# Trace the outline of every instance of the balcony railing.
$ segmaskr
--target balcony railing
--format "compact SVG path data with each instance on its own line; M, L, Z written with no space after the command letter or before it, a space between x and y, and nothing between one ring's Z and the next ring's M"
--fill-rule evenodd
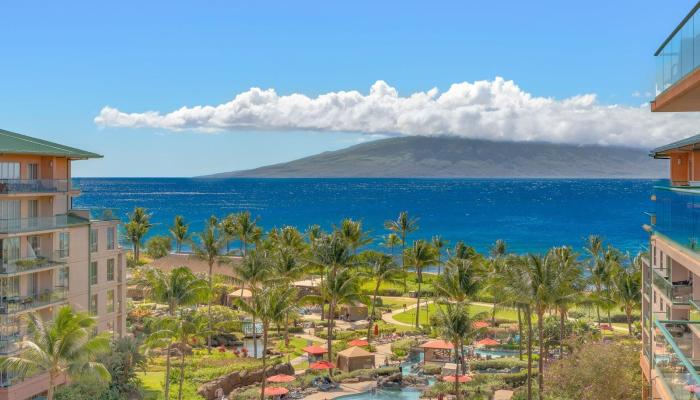
M64 252L60 251L56 251L49 257L40 256L24 258L13 260L0 260L0 275L7 275L42 269L57 266L64 265L66 262L60 259L64 257Z
M656 222L654 228L655 232L660 233L676 242L680 245L695 252L700 252L700 190L696 189L684 189L664 187L655 187Z
M696 370L696 363L692 362L699 359L693 346L694 331L689 327L697 323L685 321L655 321L655 345L653 349L653 363L658 378L672 395L674 399L700 399L700 377Z
M6 234L23 233L48 230L64 228L79 225L85 224L89 221L75 215L67 214L55 215L57 216L28 218L10 219L0 219L0 234Z
M656 58L656 94L658 95L677 83L683 78L700 66L700 15L697 15L697 8L689 14L655 54Z
M692 299L692 284L678 283L674 284L667 278L665 273L658 269L654 268L653 271L653 284L670 300L675 304L688 304L689 300ZM662 271L668 271L667 269Z
M0 314L12 314L46 306L53 304L62 302L67 299L67 290L63 287L56 287L52 289L47 289L38 294L26 296L9 296L0 298Z
M65 179L0 179L0 194L38 193L42 193L65 192L71 190L77 190L77 186L71 180Z

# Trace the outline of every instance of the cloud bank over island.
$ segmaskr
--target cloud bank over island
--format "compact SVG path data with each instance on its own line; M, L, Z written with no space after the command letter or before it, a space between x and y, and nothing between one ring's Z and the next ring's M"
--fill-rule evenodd
M585 94L563 99L538 97L521 89L514 81L498 77L492 80L456 83L442 93L437 88L401 96L395 88L380 80L374 83L367 94L356 91L336 91L310 97L303 94L280 95L273 89L252 88L235 96L232 100L223 104L188 107L165 113L150 111L129 113L106 105L93 120L99 127L130 128L146 128L174 131L220 132L261 130L278 131L299 131L356 132L371 135L437 136L442 135L505 141L542 141L558 143L616 145L652 147L695 134L700 123L700 117L694 113L651 113L648 106L605 105L598 102L595 94Z

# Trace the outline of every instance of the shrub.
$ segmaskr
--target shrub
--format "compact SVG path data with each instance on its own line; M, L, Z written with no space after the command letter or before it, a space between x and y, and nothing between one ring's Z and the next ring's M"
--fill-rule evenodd
M169 254L172 248L172 242L170 237L164 236L155 236L146 241L146 254L150 257L154 259L162 258Z
M407 338L405 339L401 339L396 341L391 344L391 350L394 355L398 357L404 357L408 355L410 349L418 344L417 340L413 338Z
M470 362L470 368L474 370L481 371L489 369L495 369L499 370L507 368L522 367L527 367L527 360L520 360L516 358L498 358L500 359L484 360L478 360Z
M422 369L423 373L427 375L436 375L440 374L442 370L442 366L433 364L425 364Z

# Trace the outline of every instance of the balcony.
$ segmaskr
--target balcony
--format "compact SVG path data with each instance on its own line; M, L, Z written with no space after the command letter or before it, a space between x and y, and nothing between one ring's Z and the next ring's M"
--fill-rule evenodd
M87 220L72 214L63 214L47 217L22 218L16 219L0 219L0 234L18 234L52 230L87 224Z
M27 296L9 296L0 298L0 315L8 315L31 310L63 302L67 299L67 295L68 293L65 287L55 287L52 289L44 289L41 293Z
M696 6L686 17L663 43L655 54L656 60L656 97L652 104L652 111L660 112L671 111L696 111L700 110L700 62L700 15L696 15L699 6Z
M22 194L45 193L61 193L73 190L78 190L78 187L71 180L65 179L0 179L0 194Z
M692 297L692 284L682 283L674 283L669 280L666 275L669 269L661 270L654 268L653 271L653 285L659 289L665 296L675 304L683 305L688 304Z
M700 377L697 372L696 367L699 358L698 349L693 348L693 339L698 340L694 332L696 323L685 321L655 321L655 345L653 349L653 365L658 378L674 399L700 399Z
M65 251L56 251L49 257L40 256L23 258L14 260L0 260L0 275L11 275L34 271L65 265L65 261L60 260L65 257Z
M700 190L696 189L687 189L664 187L655 187L654 198L655 196L656 218L653 228L653 232L661 234L676 242L679 245L696 253L700 253Z

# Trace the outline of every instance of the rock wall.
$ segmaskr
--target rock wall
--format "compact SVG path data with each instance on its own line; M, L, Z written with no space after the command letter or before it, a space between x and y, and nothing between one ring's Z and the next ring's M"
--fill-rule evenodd
M216 379L203 384L198 389L198 394L208 400L216 400L216 390L221 388L225 397L232 391L237 388L255 384L262 382L263 376L262 369L255 371L246 371L234 372L220 377ZM268 367L265 374L265 378L273 375L282 374L294 375L294 368L288 363Z

